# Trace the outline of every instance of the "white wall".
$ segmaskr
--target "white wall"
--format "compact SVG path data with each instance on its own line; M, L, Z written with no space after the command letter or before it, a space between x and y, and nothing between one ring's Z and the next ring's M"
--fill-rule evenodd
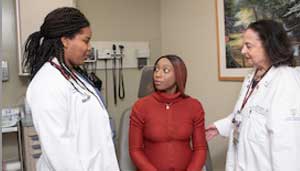
M215 0L87 0L77 0L77 7L84 12L91 23L93 31L93 40L98 41L150 41L151 63L162 54L171 53L175 53L182 56L188 68L188 74L187 93L199 99L203 104L206 111L206 123L210 123L217 119L224 117L232 110L242 82L230 82L218 81L217 68L217 53L216 30ZM3 58L9 61L10 81L3 83L2 96L2 107L20 104L25 93L27 82L17 75L17 53L15 31L14 25L3 24L1 28L7 30L1 39L10 41L2 41L3 54ZM138 98L136 97L140 76L140 71L136 69L126 69L124 75L125 79L126 97L125 101L121 102L116 106L113 105L112 86L111 74L109 74L109 85L110 91L109 98L109 112L114 116L118 125L122 111L131 105ZM225 162L225 153L227 144L227 140L220 137L208 143L210 148L215 171L223 171ZM104 72L101 70L96 73L99 77L104 78ZM12 11L8 11L9 15L14 15Z
M241 82L224 82L218 80L218 73L216 31L216 24L215 1L211 0L161 0L161 21L162 49L161 47L162 54L171 53L180 55L186 63L188 70L188 77L187 90L188 94L197 98L201 101L204 106L206 113L206 124L211 123L216 120L224 117L231 112L238 94L241 84ZM227 139L219 137L209 143L209 145L215 171L224 171L225 158L227 143Z
M1 34L1 55L2 59L8 61L9 73L9 80L2 83L2 89L0 89L2 92L0 97L1 99L1 107L15 106L23 103L23 98L25 94L26 85L26 81L18 77L17 56L16 31L15 13L14 8L14 0L1 0L2 15L1 30L2 30ZM8 159L15 159L18 153L16 138L16 132L11 134L4 134L2 138L3 142L3 155L3 160Z
M0 108L1 110L2 98L2 81L0 83ZM0 44L0 61L2 61L2 41ZM0 64L0 80L2 80L2 66ZM0 12L1 19L0 20L2 24L2 9L1 7ZM2 25L1 23L1 27L0 32L1 32L0 36L2 40ZM0 136L0 144L2 144L2 133ZM2 150L2 146L0 146L0 154L2 154ZM2 0L0 0L0 3L2 7ZM2 155L0 157L0 161L2 161ZM2 162L0 164L0 168L2 168ZM1 123L1 119L0 117L0 121Z
M92 40L95 41L148 41L150 44L150 55L151 59L158 57L160 54L161 41L160 28L160 0L84 0L77 0L77 6L86 16L89 20L93 31ZM113 102L113 90L111 69L108 72L108 111L115 119L117 127L119 126L119 122L122 112L129 107L131 107L137 99L138 88L140 79L140 70L136 69L124 69L125 89L126 96L124 101L118 100L118 104L116 107ZM104 81L105 76L103 70L98 70L97 75L103 80L103 86L105 86Z
M17 53L16 22L15 17L16 19L14 6L15 4L14 0L2 0L2 44L3 60L8 60L9 77L9 81L3 82L2 87L2 107L6 107L19 105L23 103L23 99L25 95L25 91L27 86L26 79L18 77L18 68Z
M87 0L77 0L77 6L87 17L90 21L93 31L93 36L92 40L97 41L149 41L150 43L151 58L154 58L160 55L161 40L160 39L160 0ZM3 16L4 16L2 24L3 35L2 39L3 59L7 60L9 65L9 81L3 83L2 96L2 101L1 106L4 107L14 106L22 104L28 83L27 77L18 77L17 47L16 38L15 10L13 10L14 0L3 0L7 10L3 10ZM131 106L136 101L138 88L140 77L140 70L136 69L124 69L124 72L126 97L124 101L120 101L116 107L113 103L112 86L112 78L111 71L109 71L108 90L109 88L109 112L114 118L118 127L121 114L125 109ZM8 153L15 153L16 149L16 145L12 144L14 138L6 138L12 148L7 148ZM97 75L104 80L104 71L102 70L97 71Z

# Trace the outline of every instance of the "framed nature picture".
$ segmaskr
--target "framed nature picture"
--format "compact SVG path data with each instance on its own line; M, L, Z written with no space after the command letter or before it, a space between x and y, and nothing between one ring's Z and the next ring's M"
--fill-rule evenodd
M241 52L242 44L242 33L250 23L262 19L273 19L282 22L292 42L294 51L294 55L297 65L300 65L300 0L215 0L216 5L217 17L218 58L219 80L242 80L244 76L248 74L251 67L247 63Z

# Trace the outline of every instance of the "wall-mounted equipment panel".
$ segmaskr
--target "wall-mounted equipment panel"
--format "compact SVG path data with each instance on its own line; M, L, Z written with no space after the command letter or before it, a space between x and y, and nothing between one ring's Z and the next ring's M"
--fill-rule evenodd
M138 66L138 59L140 58L144 58L148 61L150 56L149 43L150 42L138 41L134 42L128 41L92 41L91 44L94 49L93 48L94 55L90 55L95 57L96 60L97 58L97 69L106 69L104 68L111 69L113 66L113 62L115 58L117 62L120 62L120 58L122 58L122 64L123 68L137 68Z

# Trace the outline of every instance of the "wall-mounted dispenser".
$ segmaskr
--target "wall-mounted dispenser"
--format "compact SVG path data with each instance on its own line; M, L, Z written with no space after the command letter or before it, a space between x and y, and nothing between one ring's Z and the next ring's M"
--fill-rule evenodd
M137 65L138 69L141 69L148 64L148 62L150 55L149 49L137 49L136 51Z

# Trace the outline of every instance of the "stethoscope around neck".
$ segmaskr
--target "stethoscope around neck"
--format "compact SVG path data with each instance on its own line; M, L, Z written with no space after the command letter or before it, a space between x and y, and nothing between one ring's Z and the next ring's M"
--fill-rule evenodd
M84 103L91 99L91 94L93 95L99 100L95 94L87 88L87 86L71 71L66 68L65 68L66 70L63 69L62 66L54 62L53 63L53 59L48 61L50 62L50 64L58 70L64 77L74 88L74 89L82 95L83 99L81 101ZM102 105L100 106L103 106L101 102L98 102ZM75 86L78 85L79 87ZM67 70L68 72L68 73L66 72Z

